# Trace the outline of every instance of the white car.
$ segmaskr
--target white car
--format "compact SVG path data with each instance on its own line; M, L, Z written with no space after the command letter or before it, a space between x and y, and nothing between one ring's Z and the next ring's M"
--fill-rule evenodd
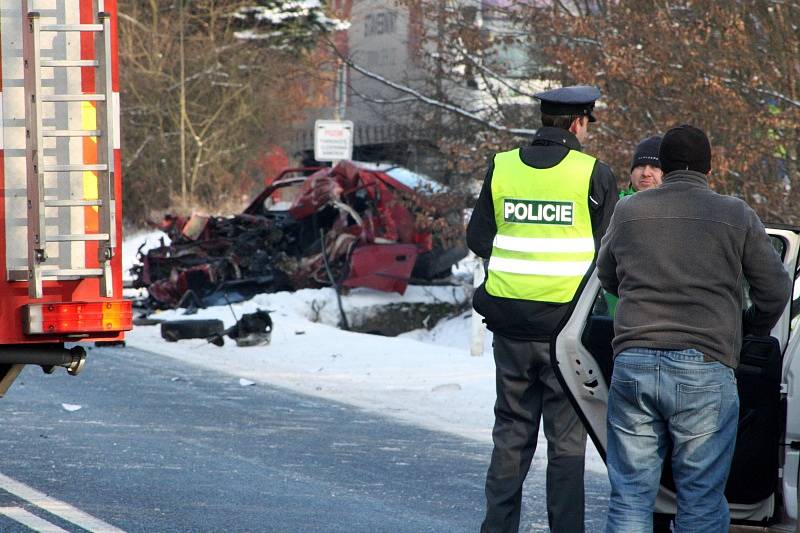
M743 343L740 367L736 370L740 399L740 414L736 446L726 493L729 504L732 523L760 527L772 532L798 532L798 490L800 467L800 248L800 228L768 224L767 230L787 269L794 278L792 299L769 337L746 337ZM579 412L597 449L604 458L607 444L606 421L608 389L612 367L613 320L609 315L595 271L585 281L572 315L556 339L551 354L557 373ZM665 527L664 523L676 510L674 486L669 465L665 465L655 511L659 514L656 532ZM745 307L748 303L746 289L743 293Z

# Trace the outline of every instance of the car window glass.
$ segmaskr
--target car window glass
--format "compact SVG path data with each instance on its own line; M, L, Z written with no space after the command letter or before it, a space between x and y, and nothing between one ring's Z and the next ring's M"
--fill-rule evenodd
M615 297L601 288L598 294L591 311L591 316L607 317L611 317L611 309L615 302L616 297Z
M289 209L297 198L302 194L304 182L300 181L277 189L269 196L264 201L264 209L267 211L284 211Z
M786 252L786 242L778 236L771 235L770 238L772 244L782 261L783 260ZM750 287L748 281L743 279L743 309L747 309L752 303L749 294Z

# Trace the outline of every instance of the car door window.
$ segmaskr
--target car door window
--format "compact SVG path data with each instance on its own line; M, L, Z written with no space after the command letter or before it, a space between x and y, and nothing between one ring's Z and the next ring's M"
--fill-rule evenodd
M770 235L770 239L774 249L775 249L781 259L784 260L787 246L786 242L781 238L774 235ZM752 303L749 294L750 286L747 280L743 280L743 309L747 309Z

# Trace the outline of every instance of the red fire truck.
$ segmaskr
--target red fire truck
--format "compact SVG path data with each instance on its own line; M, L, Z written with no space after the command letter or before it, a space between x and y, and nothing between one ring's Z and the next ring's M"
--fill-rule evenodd
M38 365L48 374L60 366L75 375L83 368L85 352L80 342L121 341L132 322L131 303L122 298L121 259L121 189L116 0L0 0L0 191L0 396L6 392L26 363Z

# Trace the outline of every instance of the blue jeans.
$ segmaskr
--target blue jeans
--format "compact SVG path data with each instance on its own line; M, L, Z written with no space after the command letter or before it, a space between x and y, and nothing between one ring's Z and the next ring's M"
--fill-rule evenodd
M677 492L677 512L674 532L722 533L728 531L730 516L724 493L734 449L738 422L739 399L733 370L718 362L705 362L702 353L693 349L675 351L634 348L622 352L616 357L609 394L607 427L608 431L607 462L611 491L606 533L652 532L652 515L666 453L671 448L671 461Z

